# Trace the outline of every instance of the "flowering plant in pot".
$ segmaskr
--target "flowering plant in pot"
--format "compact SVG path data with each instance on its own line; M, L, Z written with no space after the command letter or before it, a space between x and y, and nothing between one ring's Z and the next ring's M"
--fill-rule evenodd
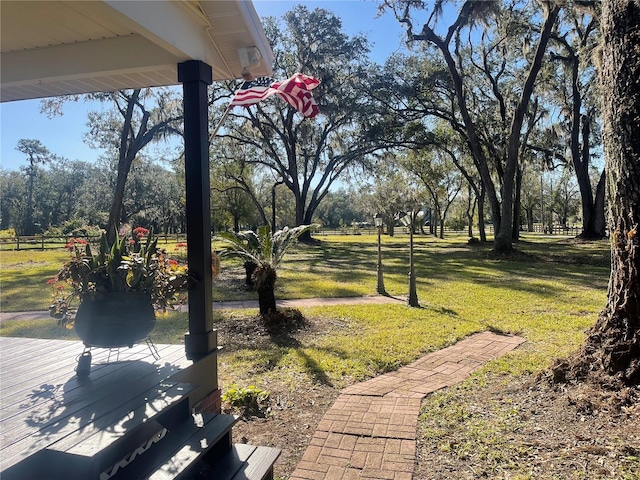
M50 315L67 328L75 328L80 338L88 346L113 347L131 345L145 339L155 325L155 310L166 310L184 302L189 282L187 267L170 258L165 251L157 247L157 239L151 231L140 227L133 230L131 237L117 237L113 245L109 247L105 234L101 236L98 248L95 252L88 242L75 240L67 245L71 252L71 257L49 283L54 287L54 300L50 308ZM61 283L71 288L61 290L57 288Z

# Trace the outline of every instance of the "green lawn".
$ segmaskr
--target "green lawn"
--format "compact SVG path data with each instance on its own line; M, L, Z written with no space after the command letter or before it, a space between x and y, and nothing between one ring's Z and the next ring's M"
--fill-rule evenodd
M465 237L453 237L442 240L431 237L415 236L415 257L417 288L421 308L415 309L403 305L326 307L304 309L303 314L318 321L344 326L299 345L273 345L258 349L237 349L226 356L227 374L240 379L256 365L271 365L266 374L278 374L280 369L325 378L337 387L399 367L428 352L448 345L473 332L489 329L523 335L528 341L527 346L487 367L515 374L536 371L550 364L554 358L568 354L582 342L585 329L592 324L605 303L609 268L609 246L607 242L581 243L566 239L526 235L517 246L519 253L508 259L494 258L490 245L468 246ZM279 275L276 298L359 296L375 293L376 236L324 236L318 245L297 245L286 258ZM54 275L67 254L63 251L1 252L2 311L45 309L49 301L46 280ZM386 290L393 295L407 295L408 236L383 237L383 258ZM58 328L53 320L17 323L9 322L0 327L0 335L73 338L73 332ZM187 321L185 314L171 313L160 316L153 340L159 343L181 343ZM216 300L254 298L252 294L216 282L213 295ZM238 261L224 259L222 267L241 274L242 268ZM252 316L255 311L215 313L219 315Z
M453 237L442 240L417 235L415 258L418 297L422 308L412 308L402 304L319 307L301 309L313 328L285 338L257 337L249 333L234 344L220 334L219 383L224 391L250 386L278 392L279 408L285 408L289 392L306 392L313 399L313 390L328 388L333 392L351 384L410 363L426 353L443 348L472 333L489 329L523 336L528 342L509 354L491 362L464 383L428 397L419 429L423 438L438 445L439 452L449 447L443 432L458 431L457 458L469 451L493 458L499 467L509 467L515 478L528 478L526 462L519 466L500 422L515 419L512 409L498 415L496 421L482 417L481 424L466 412L475 395L497 378L506 385L531 373L541 372L556 359L574 352L584 340L585 332L605 305L609 268L609 242L579 243L570 239L525 235L515 255L503 259L491 254L491 244L468 246L465 237ZM286 258L279 275L277 299L371 295L376 291L376 236L349 236L323 237L318 245L297 245ZM42 309L48 305L47 281L67 255L65 251L33 252L1 252L2 310ZM387 291L393 295L407 295L408 236L383 237L384 280ZM59 328L53 320L0 323L0 335L75 339L74 331ZM173 312L160 316L153 337L156 343L181 343L188 323L187 314ZM224 258L222 267L236 283L215 281L214 300L256 298L239 288L243 271L239 261ZM257 310L213 312L221 330L237 324L253 326ZM640 467L628 459L631 478Z
M67 250L61 248L57 249L40 251L41 250L0 251L0 308L3 312L16 311L47 310L52 297L52 292L47 284L48 280L55 276L63 263L70 257Z

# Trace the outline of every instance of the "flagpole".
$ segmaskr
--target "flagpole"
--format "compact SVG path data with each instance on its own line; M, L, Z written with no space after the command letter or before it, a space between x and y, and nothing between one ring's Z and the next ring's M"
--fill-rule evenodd
M220 120L215 128L211 134L209 138L209 142L211 142L215 136L216 136L218 131L226 118L232 107L232 106L233 105L229 104Z

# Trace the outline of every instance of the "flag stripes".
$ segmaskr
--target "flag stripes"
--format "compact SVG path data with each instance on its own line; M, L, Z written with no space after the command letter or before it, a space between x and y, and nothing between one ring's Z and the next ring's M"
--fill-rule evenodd
M267 98L276 93L274 89L270 88L274 82L272 78L266 77L259 77L253 80L244 82L231 101L231 106L238 105L245 106L257 103Z
M318 107L310 91L321 83L315 78L300 73L296 73L291 77L283 81L274 82L270 77L259 77L253 80L245 82L236 93L233 98L230 105L233 106L237 105L246 106L255 104L275 94L279 96L307 118L311 118L318 114Z
M318 114L318 107L311 93L312 89L319 85L320 81L312 77L298 73L283 82L275 82L271 87L277 89L277 94L293 107L303 114L307 118L311 118Z

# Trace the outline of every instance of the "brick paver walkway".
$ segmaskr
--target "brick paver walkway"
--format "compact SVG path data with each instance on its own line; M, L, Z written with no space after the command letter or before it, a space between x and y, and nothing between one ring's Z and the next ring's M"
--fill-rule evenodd
M460 382L491 359L509 352L525 341L523 338L483 332L471 336L445 349L428 354L412 364L364 382L346 388L320 421L307 449L290 480L340 480L361 479L412 480L416 454L417 423L422 399L428 394L437 390Z

